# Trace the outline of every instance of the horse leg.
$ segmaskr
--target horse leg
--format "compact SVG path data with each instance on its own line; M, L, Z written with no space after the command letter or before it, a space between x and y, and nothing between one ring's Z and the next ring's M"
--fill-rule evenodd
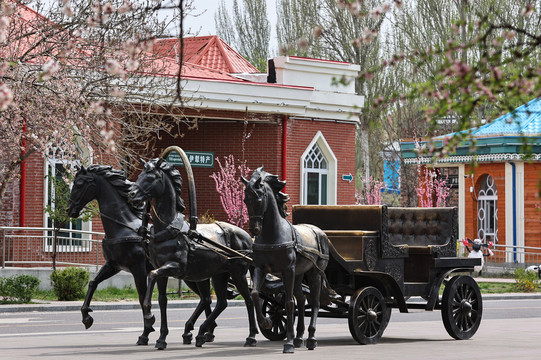
M184 280L188 287L191 289L199 296L200 300L195 310L185 324L184 333L182 336L183 338L183 344L191 344L193 336L191 332L194 329L195 323L202 312L205 311L207 317L210 315L211 311L210 305L212 301L210 295L210 280L209 279L199 282L188 281ZM205 294L209 293L203 297L201 288L204 293L205 289L209 289Z
M295 349L293 341L294 330L294 318L295 304L293 296L295 277L295 270L294 265L282 272L282 279L284 283L285 295L285 305L287 317L286 332L286 342L283 348L283 353L294 353Z
M311 309L311 316L310 323L308 329L308 337L306 342L306 346L309 350L313 350L317 345L317 340L315 337L316 325L320 304L320 297L322 284L323 282L321 273L316 269L312 269L308 275L308 280L310 285Z
M296 336L294 340L294 344L295 348L299 348L303 346L303 337L305 329L304 321L305 305L305 298L304 294L302 290L302 283L303 275L298 275L295 279L294 289L294 293L297 303L298 314L297 323L297 332Z
M155 348L159 350L163 350L167 347L166 338L169 332L168 330L167 313L167 289L168 277L161 277L157 279L158 293L158 301L160 309L160 320L161 318L160 327L160 336L156 342Z
M151 312L151 305L153 289L157 279L153 269L148 275L148 282L146 292L144 297L142 309L143 309L144 327L147 328L152 328L155 321L155 317Z
M138 265L137 267L130 270L134 278L136 288L138 295L140 305L144 316L145 312L143 306L147 288L147 274L146 267ZM139 345L148 345L148 337L149 333L154 331L154 328L144 323L144 329L142 334L140 335L136 344Z
M251 296L255 309L257 320L260 326L264 329L270 329L272 326L272 322L270 318L263 316L261 306L259 294L261 288L265 280L265 274L261 268L256 267L253 272L253 290L252 288Z
M218 274L212 277L212 280L217 299L216 306L212 312L203 323L200 327L198 334L196 337L196 347L201 347L206 341L209 329L211 331L213 330L212 325L215 321L218 316L223 312L227 306L227 285L229 277L229 274L225 273L221 273L223 274ZM210 295L210 288L209 290L209 297Z
M92 311L90 307L91 300L95 291L100 283L109 278L117 274L120 270L119 268L111 264L108 260L100 269L93 280L89 282L89 283L85 299L81 308L82 317L82 321L86 329L90 328L93 324L93 318L88 314Z
M244 299L248 315L249 325L249 337L246 338L245 347L252 347L256 346L257 341L254 336L258 333L254 312L254 305L250 295L248 284L246 277L246 269L242 270L233 268L231 272L231 277L233 282L237 288L239 292Z

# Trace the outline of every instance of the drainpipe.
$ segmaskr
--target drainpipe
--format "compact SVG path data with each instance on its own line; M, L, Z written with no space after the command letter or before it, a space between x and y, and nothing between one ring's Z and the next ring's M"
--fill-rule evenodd
M517 241L517 232L516 205L516 168L514 163L510 161L510 165L512 166L512 192L513 202L512 200L513 206L513 223L512 221L513 227L513 259L514 263L517 263L517 253L516 255L517 247L516 249Z
M288 115L284 115L283 121L282 124L282 178L283 180L287 180L287 133ZM284 186L283 192L286 192Z
M25 209L26 187L26 160L22 160L20 167L21 174L20 183L20 205L19 224L20 228L25 226ZM27 120L23 119L23 131L22 144L21 142L22 147L21 158L23 158L26 152L26 136L27 128L26 121Z

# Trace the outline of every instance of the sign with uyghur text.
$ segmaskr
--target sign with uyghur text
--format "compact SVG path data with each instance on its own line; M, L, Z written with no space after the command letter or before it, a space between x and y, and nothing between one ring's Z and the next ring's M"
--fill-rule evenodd
M192 167L207 167L211 168L214 167L214 152L189 151L185 151L187 157ZM165 160L171 164L177 166L185 166L180 156L177 152L170 152Z

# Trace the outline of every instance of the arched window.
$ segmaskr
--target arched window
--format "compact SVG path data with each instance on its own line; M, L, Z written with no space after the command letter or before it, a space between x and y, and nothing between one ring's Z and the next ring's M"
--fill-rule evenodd
M318 132L309 146L301 158L302 170L302 180L301 184L302 194L302 204L311 205L324 205L336 203L336 159L325 140L321 132Z
M481 179L478 198L478 238L482 240L485 243L492 241L496 244L498 241L498 228L497 224L498 214L497 202L498 198L496 185L493 178L489 175L485 175Z
M50 210L44 212L45 217L44 222L46 228L54 228L58 227L63 230L58 232L57 247L57 251L63 252L84 251L90 251L90 242L84 241L87 236L70 230L76 230L91 231L91 221L84 222L79 219L73 221L64 221L63 214L58 213L59 206L64 207L66 206L70 190L69 185L66 181L67 170L81 164L80 160L75 160L64 152L63 147L51 146L46 158L45 175L45 197L47 208ZM52 251L53 239L53 231L48 231L46 236L47 240L45 246L47 251ZM82 159L88 159L90 155L88 151L84 151L84 147L76 146L76 150L78 154L77 158ZM58 220L53 214L58 214Z

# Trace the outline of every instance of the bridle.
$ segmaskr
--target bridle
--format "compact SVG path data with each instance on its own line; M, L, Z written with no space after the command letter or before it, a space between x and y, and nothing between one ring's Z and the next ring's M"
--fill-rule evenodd
M97 185L93 176L87 175L80 175L80 176L85 178L85 183L89 184L88 185L83 187L81 192L77 199L73 200L72 200L70 196L69 202L71 202L76 208L80 208L82 209L86 207L80 204L86 196L87 192L88 192L90 187L98 188L97 187ZM87 181L86 178L91 179ZM73 189L71 193L72 195L73 193Z
M263 220L267 207L268 204L267 193L266 187L264 185L260 185L262 192L263 193L261 197L259 197L258 192L250 188L250 190L256 197L257 195L257 200L261 200L261 206L259 207L260 213L261 214L250 214L250 212L254 212L253 205L251 207L252 209L249 211L249 220L251 224L254 221L258 221L261 225L263 224ZM252 203L253 204L253 200Z
M160 184L161 189L160 189L159 193L163 193L165 189L165 184L163 178L163 171L158 171L155 167L150 171L144 170L144 172L149 173L153 173L156 177L153 181L144 188L140 185L138 181L133 184L147 201L152 197L151 193L152 189L154 189L157 182L161 183Z

